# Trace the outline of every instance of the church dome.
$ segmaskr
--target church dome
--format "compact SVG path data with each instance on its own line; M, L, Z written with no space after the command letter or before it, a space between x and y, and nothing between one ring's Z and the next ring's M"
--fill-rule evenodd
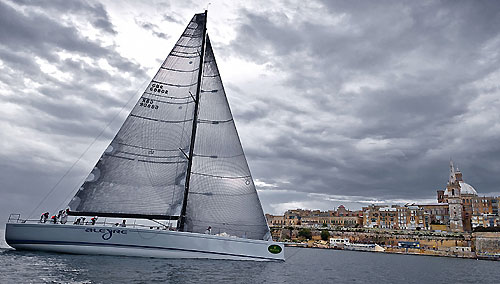
M477 196L478 195L476 190L475 190L473 186L462 181L459 181L459 183L461 190L460 189L461 194L466 194L473 195ZM444 195L449 196L448 189L446 189L444 193Z
M459 182L461 189L461 194L465 194L478 195L476 190L475 190L473 186L462 181Z

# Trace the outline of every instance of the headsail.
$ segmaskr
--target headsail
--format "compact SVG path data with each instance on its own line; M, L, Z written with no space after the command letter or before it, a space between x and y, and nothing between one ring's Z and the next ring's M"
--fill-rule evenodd
M220 233L224 232L230 235L255 239L269 239L269 231L242 147L239 138L217 66L210 41L207 35L206 48L199 106L198 123L193 157L187 208L186 231L203 233L208 226L212 226L212 232Z
M197 88L203 32L206 20L205 14L196 14L189 23L182 35L148 86L108 148L104 153L83 185L69 204L70 209L75 213L130 214L162 216L179 215L184 191L185 174L188 162L180 150L189 151L193 119L194 103L191 93L195 93Z

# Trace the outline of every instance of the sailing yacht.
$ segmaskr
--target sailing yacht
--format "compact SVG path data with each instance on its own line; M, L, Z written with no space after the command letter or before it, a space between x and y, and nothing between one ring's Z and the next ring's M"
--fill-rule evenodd
M88 223L84 222L67 223L53 222L44 223L11 217L6 225L5 239L9 245L18 250L37 250L79 254L95 254L171 258L199 258L266 261L271 260L284 260L284 248L282 243L273 242L238 135L206 29L207 11L194 16L130 113L118 132L68 205L68 214L80 220L85 216L97 216L101 222ZM134 220L134 224L114 224L114 219ZM167 221L176 223L175 227L166 226ZM152 221L155 225L139 225L144 224Z

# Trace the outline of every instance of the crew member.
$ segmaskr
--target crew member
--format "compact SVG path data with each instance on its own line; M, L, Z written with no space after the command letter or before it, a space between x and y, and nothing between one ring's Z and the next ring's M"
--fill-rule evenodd
M67 209L63 211L62 214L61 218L60 220L61 224L65 224L67 221L69 209Z
M47 220L49 215L49 212L46 212L42 214L40 218L40 223L46 223Z

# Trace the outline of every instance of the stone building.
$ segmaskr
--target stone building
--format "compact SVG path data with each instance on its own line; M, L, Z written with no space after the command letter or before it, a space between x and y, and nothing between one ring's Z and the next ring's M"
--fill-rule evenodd
M473 229L477 227L491 227L500 226L500 220L498 207L499 207L500 197L478 197L472 200L472 214L471 225Z
M418 230L457 231L455 232L470 231L477 227L489 227L500 226L499 208L500 204L500 197L480 197L474 187L464 181L461 171L450 162L449 178L445 190L437 190L437 204L407 204L403 206L397 205L372 205L365 207L358 211L350 211L341 205L335 210L326 211L297 209L286 211L283 216L277 216L266 214L269 226L343 227L354 227L359 226L371 228Z
M462 174L457 168L455 168L452 161L450 161L450 174L448 183L445 190L438 190L437 195L438 203L444 204L448 204L449 210L449 231L470 231L477 227L489 227L500 226L500 220L498 212L500 197L480 197L474 187L464 182Z
M295 209L286 211L283 216L266 214L266 218L269 226L279 226L283 227L288 226L321 227L354 227L361 226L362 222L362 211L352 211L348 210L342 205L336 210L327 210L329 211Z
M471 231L472 227L471 223L473 211L472 207L473 201L478 195L474 187L464 182L463 179L462 174L458 168L455 168L452 161L450 161L450 173L448 182L445 190L437 190L438 202L443 203L448 203L449 209L449 227L451 231Z
M448 204L438 203L434 204L429 204L417 205L424 210L424 219L426 224L426 228L430 228L432 224L433 225L442 225L447 226L449 223L449 208Z
M425 205L407 204L403 206L394 205L390 206L385 206L371 205L367 207L363 207L363 226L370 228L399 229L417 230L424 229L430 229L431 220L441 219L441 216L431 215L438 213L442 214L442 206L437 206L439 209L434 208L434 210L428 208L434 207L434 205Z
M266 219L269 226L284 226L285 224L285 220L284 216L277 215L265 214Z

